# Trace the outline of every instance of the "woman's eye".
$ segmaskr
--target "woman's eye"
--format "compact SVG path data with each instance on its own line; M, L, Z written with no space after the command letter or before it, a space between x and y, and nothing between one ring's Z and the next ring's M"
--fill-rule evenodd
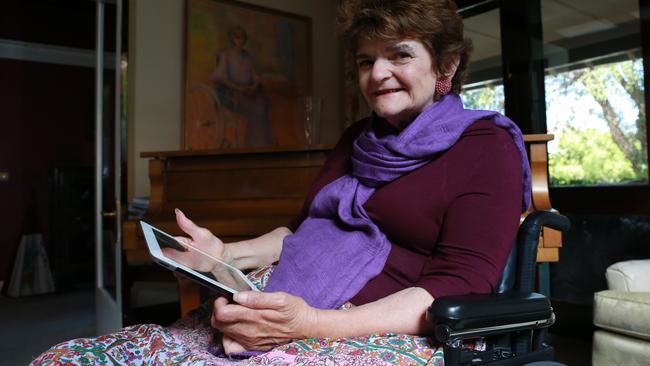
M357 63L359 68L363 68L367 67L372 66L373 62L370 60L359 60Z
M412 57L410 53L404 52L400 52L396 54L396 58L399 59L405 59L410 58Z

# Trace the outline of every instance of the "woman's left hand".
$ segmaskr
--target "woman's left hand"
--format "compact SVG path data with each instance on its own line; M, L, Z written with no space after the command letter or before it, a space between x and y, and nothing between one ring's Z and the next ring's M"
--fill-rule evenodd
M211 323L213 327L220 330L229 338L229 342L223 342L226 353L237 351L228 345L232 344L239 345L249 351L258 350L269 350L281 344L287 343L294 339L301 339L309 337L313 331L312 327L317 323L318 310L311 307L301 298L281 292L269 293L247 291L237 293L234 297L235 303L229 304L225 298L218 298L214 303Z
M230 338L229 336L225 335L223 335L222 340L222 345L224 349L224 354L229 355L233 353L241 353L247 351L245 348L235 341Z

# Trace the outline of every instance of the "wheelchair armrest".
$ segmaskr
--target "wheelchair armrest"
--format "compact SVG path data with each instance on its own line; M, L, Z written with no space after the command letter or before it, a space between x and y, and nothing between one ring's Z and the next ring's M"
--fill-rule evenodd
M516 331L548 327L554 323L555 317L549 299L539 293L507 293L508 294L472 295L454 296L437 298L429 308L427 312L427 320L434 325L436 339L440 342L446 342L461 339L465 339Z

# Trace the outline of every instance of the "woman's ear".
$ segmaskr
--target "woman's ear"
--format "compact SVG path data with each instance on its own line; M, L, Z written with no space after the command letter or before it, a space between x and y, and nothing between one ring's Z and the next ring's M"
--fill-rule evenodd
M439 76L443 76L446 78L452 79L455 74L460 62L460 56L458 55L459 56L454 56L450 63L444 66L442 70L441 71L441 75Z

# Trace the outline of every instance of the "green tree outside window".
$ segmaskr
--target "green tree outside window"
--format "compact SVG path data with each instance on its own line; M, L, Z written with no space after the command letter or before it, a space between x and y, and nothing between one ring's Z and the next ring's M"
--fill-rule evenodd
M555 140L549 143L549 167L551 186L578 185L615 185L648 182L648 173L645 106L642 59L636 58L631 60L598 65L589 65L569 71L548 74L545 79L547 119L548 132L555 135ZM466 90L462 95L466 108L503 111L503 89L501 85L492 85Z

